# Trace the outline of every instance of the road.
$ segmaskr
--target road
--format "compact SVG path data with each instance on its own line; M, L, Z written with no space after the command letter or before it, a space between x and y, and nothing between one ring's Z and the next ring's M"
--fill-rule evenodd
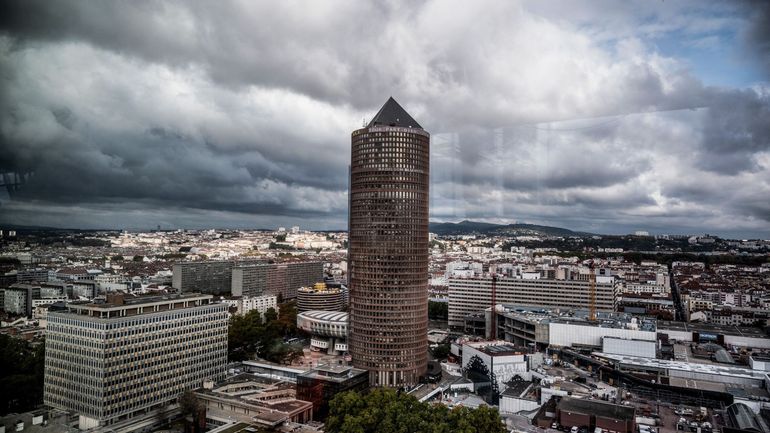
M675 320L679 321L683 321L685 320L683 304L682 303L679 289L674 278L673 267L669 271L670 282L672 293L672 300L673 298L676 313L675 314Z

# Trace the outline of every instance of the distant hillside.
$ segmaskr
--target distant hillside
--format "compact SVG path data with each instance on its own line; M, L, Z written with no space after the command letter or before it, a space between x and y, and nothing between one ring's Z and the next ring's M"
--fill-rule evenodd
M591 235L590 233L578 232L562 228L530 224L510 224L506 225L469 221L465 220L458 223L450 223L430 222L430 232L440 235L494 235L517 236L527 235L558 236L566 237L573 236L584 236Z

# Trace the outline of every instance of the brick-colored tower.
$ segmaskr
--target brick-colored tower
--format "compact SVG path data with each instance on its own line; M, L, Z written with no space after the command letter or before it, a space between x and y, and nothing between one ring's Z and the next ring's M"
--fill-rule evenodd
M349 349L355 367L369 370L370 385L396 387L416 385L427 368L427 319L429 176L429 134L391 97L366 127L353 132L350 174L349 269L350 304Z

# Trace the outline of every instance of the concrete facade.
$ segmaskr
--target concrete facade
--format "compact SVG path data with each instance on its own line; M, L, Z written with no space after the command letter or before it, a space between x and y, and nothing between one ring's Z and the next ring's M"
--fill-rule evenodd
M183 391L200 387L205 380L222 380L226 372L228 315L226 304L211 303L211 295L183 295L179 296L151 296L127 300L115 296L103 304L68 304L65 311L49 311L45 350L44 401L46 405L78 413L82 427L108 425L141 415L175 401Z
M495 282L496 290L496 303L553 308L587 308L589 301L589 282L580 280L540 279L530 279L498 277ZM449 326L455 328L462 327L464 316L482 311L491 306L493 281L491 277L471 277L467 278L449 278L449 309L448 318ZM615 311L617 299L621 285L610 278L597 278L596 289L596 311Z

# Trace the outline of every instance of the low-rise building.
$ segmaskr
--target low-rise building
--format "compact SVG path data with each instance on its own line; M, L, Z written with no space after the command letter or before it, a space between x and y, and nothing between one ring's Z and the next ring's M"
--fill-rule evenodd
M313 416L313 403L298 399L294 383L255 376L245 373L218 383L208 382L203 387L195 391L195 395L205 408L207 424L222 425L237 422L253 423L266 428L275 428L286 422L304 423L311 420Z
M323 421L328 414L329 403L337 394L348 391L362 391L368 388L368 371L344 365L321 365L302 374L297 377L297 399L313 402L313 416L315 420Z
M526 381L532 380L525 348L517 347L504 341L465 342L462 347L462 367L467 376L474 381L485 381L485 376L497 392L503 392L506 388L506 383L517 376Z
M600 430L621 433L635 433L635 408L626 406L614 404L598 400L579 399L563 396L557 404L556 414L559 425L566 427L585 427L590 431Z
M264 295L266 296L248 297L236 297L222 298L222 302L226 304L231 308L236 308L236 315L244 315L254 310L258 311L262 316L268 309L272 308L278 313L279 309L276 295Z
M496 314L497 337L517 345L543 350L547 347L564 347L577 346L602 348L602 338L607 337L642 340L654 342L657 337L656 320L648 318L639 318L623 313L596 312L596 320L589 320L589 310L579 309L570 309L542 308L512 305L498 305L495 310ZM494 325L488 320L487 328Z
M311 339L311 348L318 350L325 350L330 354L336 354L340 352L347 352L348 348L347 344L348 326L348 313L342 312L318 311L307 311L297 315L297 327L312 334Z

